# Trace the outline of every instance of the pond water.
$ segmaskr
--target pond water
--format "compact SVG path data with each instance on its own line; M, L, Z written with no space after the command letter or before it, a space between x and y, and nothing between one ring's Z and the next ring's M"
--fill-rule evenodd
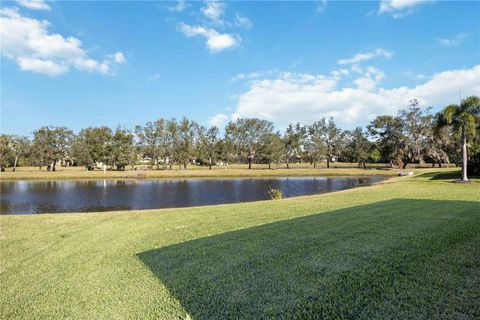
M368 185L386 179L380 176L371 176L367 177L341 178L306 177L237 179L183 179L161 180L117 180L37 181L4 181L0 182L1 214L21 214L100 211L163 208L197 206L252 201L269 199L268 191L272 188L280 189L285 197L317 194L341 190L358 186Z

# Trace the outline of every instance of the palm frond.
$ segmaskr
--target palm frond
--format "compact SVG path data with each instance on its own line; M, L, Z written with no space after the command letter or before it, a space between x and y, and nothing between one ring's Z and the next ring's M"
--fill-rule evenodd
M452 104L444 108L442 112L443 119L447 125L449 125L453 123L457 114L459 113L460 109L460 108L458 105Z

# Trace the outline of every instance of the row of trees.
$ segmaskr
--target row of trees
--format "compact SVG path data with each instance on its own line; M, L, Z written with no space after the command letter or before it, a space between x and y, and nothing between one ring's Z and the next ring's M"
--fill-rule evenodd
M20 163L28 164L53 170L60 163L67 165L82 165L89 171L102 164L123 171L127 165L133 165L141 159L149 161L154 168L171 169L174 164L186 169L190 163L210 166L235 162L247 162L250 169L256 163L266 163L270 166L284 161L288 168L291 162L309 162L315 166L324 160L329 168L331 161L355 162L364 168L368 162L387 162L394 166L406 166L411 163L429 162L433 165L452 162L461 163L466 167L468 147L472 157L480 156L479 125L480 104L478 97L473 96L463 100L460 105L450 105L436 115L431 114L429 109L420 108L418 100L412 100L410 105L395 116L385 115L376 117L366 128L358 127L353 130L343 130L336 125L333 118L323 118L307 126L298 123L289 125L283 134L275 130L271 122L255 118L241 118L227 124L222 135L217 127L206 128L186 118L179 121L162 118L130 130L120 127L115 130L105 127L89 127L76 134L64 127L43 127L33 133L33 139L11 135L0 135L0 164L3 171L5 167L15 167ZM463 152L463 160L458 156Z

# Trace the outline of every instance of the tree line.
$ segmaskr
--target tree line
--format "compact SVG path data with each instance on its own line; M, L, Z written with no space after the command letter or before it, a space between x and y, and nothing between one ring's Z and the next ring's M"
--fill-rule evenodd
M139 160L148 161L154 169L171 169L175 165L185 169L193 163L211 168L216 165L226 166L230 163L247 163L250 170L255 163L271 164L286 163L288 168L292 162L307 162L315 166L324 160L329 168L332 161L353 162L366 169L366 163L385 162L391 165L406 168L408 164L428 162L440 166L445 163L456 163L465 168L468 158L480 160L480 119L480 99L475 95L462 100L459 105L449 105L437 114L432 114L430 108L420 108L418 100L412 100L409 106L399 111L397 115L379 115L365 127L358 127L352 130L342 130L332 118L323 118L308 125L297 123L289 125L283 133L276 131L272 122L255 118L240 118L227 124L223 132L215 126L207 128L185 117L180 120L163 118L137 126L132 131L119 126L114 130L106 126L85 128L75 134L66 127L47 126L34 131L32 139L22 136L1 134L0 139L0 164L2 172L7 167L13 167L13 172L18 165L30 165L54 171L58 164L84 166L88 171L103 165L110 169L123 170L129 165L133 167ZM466 169L463 176L466 180Z

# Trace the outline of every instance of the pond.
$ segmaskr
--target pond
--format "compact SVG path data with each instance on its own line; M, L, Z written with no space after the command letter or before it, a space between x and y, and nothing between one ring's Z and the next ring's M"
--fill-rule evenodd
M103 211L183 207L243 202L269 199L268 189L280 189L285 197L317 194L336 191L359 186L369 185L386 179L380 176L370 176L368 177L342 178L308 177L268 178L196 179L148 180L90 180L64 181L60 180L52 181L4 181L0 182L1 214L20 214Z

